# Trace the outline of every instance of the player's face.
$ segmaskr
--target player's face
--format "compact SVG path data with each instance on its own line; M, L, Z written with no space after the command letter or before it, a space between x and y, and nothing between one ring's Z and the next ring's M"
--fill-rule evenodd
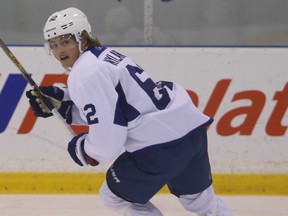
M64 35L58 37L52 38L49 42L50 48L53 54L56 58L62 65L64 68L68 68L72 67L76 60L79 58L80 54L78 43L72 35Z

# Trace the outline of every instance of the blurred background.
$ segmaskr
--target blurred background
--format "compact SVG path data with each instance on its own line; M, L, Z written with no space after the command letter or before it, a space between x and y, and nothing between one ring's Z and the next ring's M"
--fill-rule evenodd
M9 45L43 45L42 29L46 21L51 14L57 11L70 7L76 7L82 10L87 15L93 30L93 35L99 38L103 45L136 46L142 45L163 46L288 46L288 0L282 0L162 0L42 0L27 0L23 1L15 0L0 0L1 4L0 11L0 36Z

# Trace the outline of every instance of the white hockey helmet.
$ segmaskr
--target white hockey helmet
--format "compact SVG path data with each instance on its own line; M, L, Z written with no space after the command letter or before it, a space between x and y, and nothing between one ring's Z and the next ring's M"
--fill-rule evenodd
M63 35L69 34L73 34L78 42L80 42L82 38L81 34L85 29L90 36L92 35L91 31L91 27L85 14L80 10L76 8L72 7L60 11L56 12L51 15L48 19L44 27L43 32L45 41L47 41L52 38Z

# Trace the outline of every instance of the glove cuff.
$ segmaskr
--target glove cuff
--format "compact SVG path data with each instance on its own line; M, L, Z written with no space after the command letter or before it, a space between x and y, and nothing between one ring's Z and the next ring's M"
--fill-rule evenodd
M59 107L58 111L61 115L66 121L69 125L72 123L72 108L74 104L72 101L62 101L60 108Z
M78 165L83 166L88 166L88 164L86 160L85 161L84 150L84 142L87 135L87 133L83 133L73 138L70 143L75 143L74 146L69 144L68 147L68 151L72 158Z
M69 92L67 87L59 86L57 86L59 89L63 91L63 96L62 101L66 101L71 100Z

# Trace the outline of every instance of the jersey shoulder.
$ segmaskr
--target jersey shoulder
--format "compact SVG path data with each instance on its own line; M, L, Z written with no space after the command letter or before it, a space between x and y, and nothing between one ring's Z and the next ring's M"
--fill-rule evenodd
M111 81L114 83L116 83L118 79L117 70L119 70L120 69L116 67L111 64L104 61L98 58L92 52L86 51L88 52L83 53L74 65L68 76L68 84L69 86L77 89L79 87L84 84L87 85L103 85L108 82Z

